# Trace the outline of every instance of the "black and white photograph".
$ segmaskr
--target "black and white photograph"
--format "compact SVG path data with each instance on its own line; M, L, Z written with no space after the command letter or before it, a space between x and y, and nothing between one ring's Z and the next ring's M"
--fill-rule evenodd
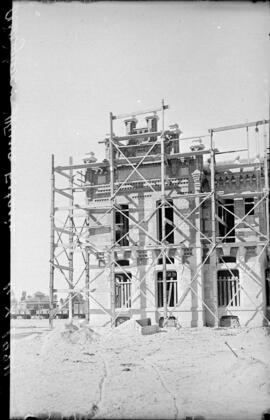
M270 327L269 82L269 2L163 1L29 1L12 2L10 82L11 86L11 264L10 302L10 419L75 419L266 420L270 418Z

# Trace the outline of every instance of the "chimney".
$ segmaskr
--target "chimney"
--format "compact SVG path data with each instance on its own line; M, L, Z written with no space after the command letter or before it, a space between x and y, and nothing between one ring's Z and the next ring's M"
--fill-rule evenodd
M128 135L132 134L134 130L136 127L136 125L138 121L135 117L130 118L125 120L124 121L126 128L126 135Z
M170 132L171 132L176 135L180 136L182 133L183 132L179 129L179 125L177 123L173 123L175 124L169 125L169 128Z
M91 163L95 163L97 161L97 157L96 159L94 152L88 152L90 153L86 153L84 159L83 157L83 162L86 164Z
M190 150L193 151L199 151L204 149L205 147L205 146L202 142L201 138L197 138L192 141L192 145L190 146Z
M157 132L158 125L158 121L159 117L155 114L151 116L147 116L145 119L147 124L148 130L150 132Z

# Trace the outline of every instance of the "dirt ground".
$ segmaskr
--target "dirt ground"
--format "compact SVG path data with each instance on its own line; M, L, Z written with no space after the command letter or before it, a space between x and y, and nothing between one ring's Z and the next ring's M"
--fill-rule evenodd
M64 321L56 321L53 331L48 330L48 320L13 320L11 327L11 395L10 406L12 418L21 418L27 415L48 418L49 414L54 418L75 415L79 418L114 419L185 419L185 417L211 419L241 419L260 420L264 411L270 408L270 331L266 328L211 329L207 328L168 328L152 335L142 335L128 322L114 329L91 329L87 326L81 327L74 322L78 329L71 330L64 327Z

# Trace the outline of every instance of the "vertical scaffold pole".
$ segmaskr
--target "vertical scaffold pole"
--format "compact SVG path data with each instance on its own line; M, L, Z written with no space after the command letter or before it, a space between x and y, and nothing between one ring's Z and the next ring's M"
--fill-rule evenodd
M84 252L85 272L85 291L86 301L85 308L86 316L86 320L89 324L90 320L90 270L90 257L89 250L86 246ZM88 228L88 235L90 235L89 223L90 217L89 210L87 210L86 215L85 223ZM84 178L86 181L86 178L87 168L85 174Z
M73 191L73 170L72 168L73 160L71 156L69 159L70 170L69 171L69 185L71 198L69 198L69 254L68 252L69 260L69 321L72 322L73 316L73 268L74 270L73 263L73 228L73 206L74 202Z
M55 248L54 239L54 230L55 232L54 226L55 220L54 222L55 208L55 184L54 161L54 155L52 155L51 160L51 200L50 223L50 283L49 287L50 307L49 324L52 329L53 327L53 307L54 301L53 303L54 296L53 298L54 292L54 252Z
M266 198L265 202L266 212L266 229L268 244L269 246L270 234L270 222L269 217L270 219L269 210L269 179L268 170L269 172L268 165L268 159L267 144L269 144L267 141L267 134L265 128L264 130L264 174L265 184ZM270 136L270 123L269 125L269 138Z
M246 135L247 143L246 148L247 146L248 160L248 165L250 162L250 149L249 134L249 129L247 125L246 127Z
M115 216L114 201L115 203L114 194L114 158L113 135L113 115L110 111L110 146L109 150L110 156L109 155L110 167L110 194L111 216L111 241L110 264L110 272L111 306L111 326L114 327L115 313L115 283L114 279L115 275L114 253L115 237Z
M89 253L87 247L85 250L85 281L86 299L86 319L88 323L90 320L90 296L89 285L90 287L89 278Z
M216 268L217 264L216 255L216 205L215 182L215 154L213 134L213 130L210 130L210 139L211 161L211 216L212 238L212 245L215 246L210 257L211 270L210 271L212 277L213 293L213 297L214 313L216 317L214 319L214 325L217 326L218 312L218 307L217 284L217 272Z
M164 100L162 100L162 123L161 146L161 205L161 216L162 238L162 261L163 271L162 269L163 275L163 309L164 323L166 323L167 315L167 281L166 276L167 278L166 271L166 251L165 253L166 247L165 240L166 232L165 225L166 227L165 212L165 148L164 141L165 143L164 128Z

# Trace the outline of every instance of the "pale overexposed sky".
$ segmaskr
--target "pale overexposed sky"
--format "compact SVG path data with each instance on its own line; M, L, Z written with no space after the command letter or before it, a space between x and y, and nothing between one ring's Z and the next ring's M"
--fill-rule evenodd
M12 150L12 237L11 262L12 287L19 298L22 290L32 293L38 290L48 292L49 282L50 184L50 156L54 152L57 164L66 164L70 155L79 163L86 152L94 150L99 159L103 159L103 145L98 144L109 130L109 112L122 113L159 106L162 98L171 106L166 115L166 124L178 122L184 136L204 134L212 127L268 118L269 94L269 7L268 3L234 2L146 2L48 3L24 1L13 3L13 41ZM224 147L235 146L235 137L225 142Z

